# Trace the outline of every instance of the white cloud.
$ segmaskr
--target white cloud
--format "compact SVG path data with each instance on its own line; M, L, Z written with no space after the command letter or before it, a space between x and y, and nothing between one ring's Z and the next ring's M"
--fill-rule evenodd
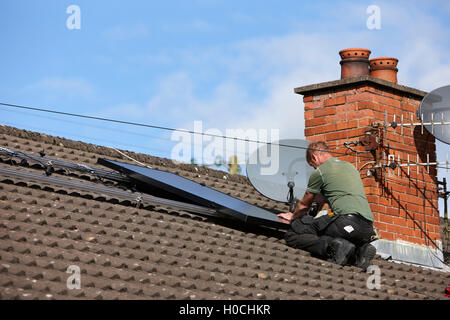
M182 49L168 60L177 61L181 67L179 71L166 75L161 79L154 95L144 104L130 104L115 106L114 113L125 118L140 119L152 119L144 122L180 128L193 129L194 120L203 120L203 131L216 128L225 133L225 129L280 128L280 138L302 138L304 126L304 107L301 95L294 94L293 89L298 86L339 79L340 69L338 51L350 47L365 47L372 50L371 57L384 56L393 56L399 59L398 83L427 91L450 83L450 66L448 33L449 27L420 6L416 7L386 2L378 2L381 9L381 30L367 30L366 25L366 6L350 4L325 7L322 13L329 20L301 22L293 28L292 33L279 36L253 38L235 43L223 43L208 47L197 47ZM182 25L184 30L198 30L209 31L212 26L206 22L193 20ZM450 146L437 141L437 158L443 162L450 151ZM442 168L439 172L439 178L446 176L450 182L450 175ZM165 25L172 31L180 28L181 24ZM236 15L234 19L246 21L247 17ZM165 60L163 52L159 58Z
M170 56L162 54L163 53L141 53L126 58L127 61L129 65L139 65L140 67L144 66L153 65L166 65L170 64L174 62L172 58Z
M185 21L179 21L181 20L173 21L165 21L159 25L163 32L170 32L170 33L174 32L178 34L178 35L182 33L189 32L208 32L219 31L220 27L204 19L196 18Z
M302 137L304 124L302 96L294 94L293 89L298 86L339 79L340 71L338 50L350 47L366 47L372 50L372 56L393 56L399 58L399 83L425 90L430 90L448 83L450 76L450 62L447 55L449 43L442 40L448 29L420 8L410 8L381 1L382 29L370 31L366 28L366 6L349 4L343 6L324 8L324 14L331 20L326 22L328 29L321 27L314 29L323 22L315 22L308 30L316 30L312 34L299 27L289 35L253 38L241 42L198 48L180 50L175 60L187 68L163 77L155 93L146 104L130 109L136 117L151 116L153 121L179 127L192 128L194 120L203 120L205 128L217 128L223 131L227 128L281 128L281 138ZM201 82L211 74L216 82L208 83L207 90ZM346 20L354 22L346 25ZM354 29L354 24L362 26ZM218 69L221 75L214 74ZM196 26L208 26L201 23Z
M400 71L399 72L399 81L402 80L413 86L425 91L430 91L439 87L450 84L450 59L447 53L448 51L439 43L437 43L428 38L417 38L416 41L412 42L407 51L406 49L399 64Z
M103 32L103 36L109 39L116 40L123 40L139 38L147 37L150 33L148 27L142 23L137 23L137 24L125 26L123 25L118 25L108 28Z
M93 86L88 82L82 78L66 78L55 76L49 76L51 77L46 77L36 82L25 87L24 92L34 92L38 93L43 96L47 100L56 100L62 98L72 99L75 98L80 99L85 99L92 98L95 93Z

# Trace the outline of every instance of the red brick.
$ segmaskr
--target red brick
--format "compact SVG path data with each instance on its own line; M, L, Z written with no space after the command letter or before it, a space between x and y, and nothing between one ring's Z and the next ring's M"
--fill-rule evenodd
M367 118L366 119L362 119L358 120L358 127L365 127L371 125L373 121L373 119Z
M399 108L401 107L401 103L400 100L390 98L379 95L375 95L373 99L376 102L378 102L385 105L394 107L395 108Z
M346 132L342 131L334 132L327 133L325 137L325 141L333 141L337 140L346 139L347 137L347 136Z
M380 231L385 231L387 230L386 225L385 223L380 222L377 220L375 220L374 223L374 227L378 229Z
M386 214L386 208L385 206L381 206L375 203L370 203L370 209L371 207L372 211L375 211L379 213ZM381 218L381 215L380 216Z
M310 135L306 134L306 128L305 130L305 134L306 140L313 142L318 141L325 141L325 134L317 135Z
M337 113L333 116L329 116L326 118L328 118L334 122L338 123L339 122L347 122L347 117L346 113L342 112L335 112Z
M313 119L314 117L314 112L315 111L311 110L306 111L305 109L304 116L305 121L307 119Z
M440 220L438 216L434 217L429 217L427 220L430 224L435 226L438 227L439 227L440 223Z
M380 197L376 195L370 195L369 196L368 191L366 188L366 197L369 203L379 204L378 203Z
M303 102L308 102L313 101L313 96L304 96L303 98Z
M380 214L380 218L379 218L380 220L379 221L384 223L393 224L394 220L394 217L389 215L384 214Z
M305 107L305 110L310 111L308 110L322 109L323 107L323 102L319 100L317 101L312 101L304 103Z
M384 106L372 101L361 101L357 102L357 109L360 110L366 109L375 110L380 112L384 112Z
M336 97L343 96L353 95L356 94L357 90L355 89L351 89L349 90L343 90L336 93Z
M327 121L326 117L317 117L319 118L307 119L305 121L305 127L307 128L315 126L322 125L327 123Z
M400 185L395 183L391 183L390 185L392 188L392 190L397 192L401 194L405 193L406 192L407 192L408 187L403 185ZM395 171L397 171L396 169Z
M336 113L338 114L343 112L344 113L350 111L354 111L358 110L358 108L357 104L353 103L347 103L343 105L340 105L336 106Z
M378 93L379 94L380 94L387 97L399 100L400 101L402 101L401 97L397 94L392 91L379 90Z
M405 234L409 236L413 236L415 233L416 232L412 229L407 227L403 227L402 230L402 234Z
M314 133L312 134L321 134L330 132L334 132L336 127L337 126L333 123L332 124L328 124L317 126L312 128L308 128Z
M380 202L382 198L380 196L379 198L380 192L380 188L378 187L368 186L370 187L366 187L365 190L367 194L366 196L369 202L373 202L373 197L376 196L376 199L374 200L379 201L374 203L382 203ZM370 198L369 196L370 194Z
M403 218L395 217L393 217L393 221L392 223L398 226L403 226L407 227L407 219Z
M414 232L414 236L417 238L424 238L425 236L424 230L423 232L421 229L415 229Z
M358 126L358 120L352 120L348 121L339 123L336 123L336 130L344 130L348 129L357 128Z
M378 221L379 219L380 213L379 213L376 211L371 212L373 213L374 221Z
M396 240L400 240L410 242L409 240L411 237L400 234L396 235Z
M395 240L395 236L394 233L390 232L383 231L379 231L379 234L381 239L390 240Z
M353 111L347 112L347 119L350 120L354 119L358 119L358 120L362 118L368 117L371 119L373 119L373 111L368 109L364 109L364 110Z
M402 228L403 227L392 224L388 224L386 225L387 227L387 231L390 232L395 233L393 234L398 234L402 233Z
M326 107L328 108L318 109L313 111L313 115L314 119L316 117L324 116L333 115L335 114L335 108L333 107Z
M304 134L307 139L308 141L309 139L307 138L313 135L313 128L309 127L306 127L304 130Z
M402 102L401 105L401 109L407 111L414 113L419 109L419 107L411 104ZM413 118L414 122L415 121L417 120L415 116ZM410 121L410 117L404 120Z
M352 95L348 95L346 98L347 103L355 102L360 101L372 101L373 99L373 94L369 92L361 92L363 93L359 93Z
M416 196L411 195L407 194L409 195L404 195L404 197L405 201L418 205L422 205L424 200L423 198Z
M358 128L360 129L355 129L347 130L347 138L358 138L365 134L365 132L366 128Z
M385 196L381 196L383 197L379 197L379 204L384 205L390 207L392 205L392 201L390 197L388 198ZM389 214L389 211L388 212Z
M332 99L327 99L324 101L324 105L325 107L330 106L334 106L338 105L343 104L346 102L346 97L344 96L338 96L340 97L330 98Z
M408 219L406 221L406 226L410 228L415 229L416 227L416 226L413 219L408 217Z

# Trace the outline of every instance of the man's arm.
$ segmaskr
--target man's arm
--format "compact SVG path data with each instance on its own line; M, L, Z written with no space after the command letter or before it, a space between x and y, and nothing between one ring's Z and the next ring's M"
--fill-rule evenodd
M318 203L318 212L320 212L322 210L329 210L331 209L329 204L326 198L321 194L315 194L314 202Z
M305 215L309 209L315 197L315 194L310 192L306 191L304 196L303 197L297 204L294 210L294 212L290 212L278 214L278 217L290 221L292 221Z

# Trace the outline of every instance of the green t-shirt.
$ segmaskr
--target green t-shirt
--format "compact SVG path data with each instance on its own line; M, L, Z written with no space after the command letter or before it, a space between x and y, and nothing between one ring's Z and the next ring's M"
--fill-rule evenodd
M360 214L365 218L371 221L375 220L366 197L364 188L359 173L351 163L332 157L326 161L316 169L314 170L309 179L307 191L316 194L320 193L328 199L333 213L338 214Z

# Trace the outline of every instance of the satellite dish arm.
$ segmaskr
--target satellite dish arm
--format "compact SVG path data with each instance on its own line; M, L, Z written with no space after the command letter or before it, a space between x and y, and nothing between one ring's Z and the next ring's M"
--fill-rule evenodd
M314 194L307 191L301 200L298 201L293 211L291 211L287 213L280 214L279 217L286 219L290 221L291 221L297 218L300 218L306 214L311 206L314 200L315 196Z
M288 184L289 191L288 192L288 198L289 210L290 212L294 212L296 205L297 200L294 196L294 190L295 184L293 181L289 181Z

